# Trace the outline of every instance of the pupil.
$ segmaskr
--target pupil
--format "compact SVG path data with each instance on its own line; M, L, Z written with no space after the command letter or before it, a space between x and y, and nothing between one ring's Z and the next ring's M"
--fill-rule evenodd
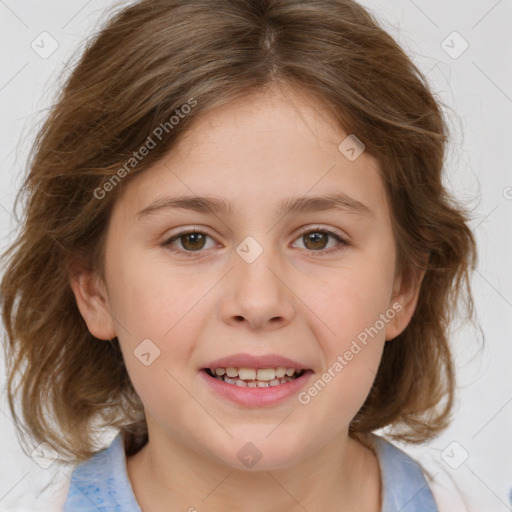
M186 241L183 245L185 248L192 249L200 249L202 248L204 244L204 236L200 233L190 233L183 236ZM203 243L198 246L197 244L194 244L194 239L196 242L201 240L202 237L203 239L202 241ZM192 240L192 244L187 243L190 239Z
M325 244L326 234L324 233L319 232L315 232L307 235L306 236L308 242L313 242L313 249L320 249L324 248Z

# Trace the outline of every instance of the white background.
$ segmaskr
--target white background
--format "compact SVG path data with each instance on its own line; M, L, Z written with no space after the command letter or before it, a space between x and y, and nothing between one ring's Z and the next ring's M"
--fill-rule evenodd
M479 262L473 280L478 319L485 337L484 343L476 326L467 325L454 332L453 345L457 360L459 391L454 421L446 432L427 446L405 449L420 460L434 459L459 485L473 492L475 510L503 512L511 509L507 498L512 484L512 368L512 341L510 331L512 315L512 177L510 151L512 143L512 0L480 0L476 2L457 0L367 0L363 2L402 45L428 78L438 98L447 105L453 136L447 167L447 183L457 198L474 209L472 224L479 246ZM38 127L54 97L56 78L71 55L104 17L101 12L113 2L94 0L62 0L30 1L0 0L0 44L1 58L0 91L0 249L5 247L17 226L12 211L14 196L19 187L29 148ZM67 483L65 474L51 466L45 471L21 451L3 392L0 397L1 458L0 463L0 511L51 510L49 496ZM46 30L58 43L58 49L48 58L42 59L30 46ZM42 483L52 481L56 487L41 495ZM467 460L457 468L451 468L467 455ZM4 368L2 363L0 373L3 391ZM459 56L465 42L470 46Z

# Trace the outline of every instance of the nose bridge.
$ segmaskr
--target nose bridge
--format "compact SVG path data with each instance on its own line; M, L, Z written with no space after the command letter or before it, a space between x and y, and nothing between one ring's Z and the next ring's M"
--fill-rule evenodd
M262 237L264 236L258 236L259 241L253 236L247 236L236 248L236 254L235 263L236 267L237 281L242 285L241 290L245 291L248 288L252 297L259 297L260 295L268 300L274 295L281 292L281 282L276 275L281 267L277 252L271 244L271 236Z
M253 326L262 325L271 320L275 323L278 318L281 324L290 320L293 315L294 310L291 293L285 284L286 280L283 274L283 265L278 251L270 244L271 236L263 237L258 237L262 242L258 241L255 236L248 236L235 247L234 261L235 268L232 273L232 293L224 311L227 316L225 320L230 321L244 319Z

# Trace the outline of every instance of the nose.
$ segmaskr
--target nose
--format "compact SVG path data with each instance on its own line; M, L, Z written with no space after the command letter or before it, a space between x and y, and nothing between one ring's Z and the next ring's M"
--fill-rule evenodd
M284 327L293 319L295 312L293 291L287 281L284 263L273 251L265 249L253 260L245 257L243 252L233 254L234 269L229 273L222 298L221 315L223 321L234 326L246 325L253 330L261 329L270 330Z

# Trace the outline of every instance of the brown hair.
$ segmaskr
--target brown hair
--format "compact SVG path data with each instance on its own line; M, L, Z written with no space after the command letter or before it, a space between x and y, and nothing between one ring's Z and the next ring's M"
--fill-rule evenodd
M29 172L17 199L26 198L20 235L3 256L8 260L1 286L2 314L7 333L8 393L10 408L20 430L23 425L14 408L19 393L22 415L31 438L51 445L65 460L82 461L94 454L94 428L107 426L124 431L129 443L128 453L135 453L148 437L143 408L126 371L117 340L105 341L91 336L79 312L68 278L73 260L102 271L104 238L111 208L124 184L169 152L196 119L209 110L253 92L286 85L322 100L339 124L356 135L379 162L392 211L397 250L397 265L406 277L426 268L415 314L402 334L385 346L382 361L369 396L351 424L350 435L361 436L385 426L393 427L389 435L416 443L428 440L447 426L454 400L454 370L447 338L448 327L465 290L467 310L473 311L468 276L475 263L476 250L465 212L451 200L442 183L447 127L440 108L421 73L398 45L358 3L349 0L145 0L114 13L104 28L90 40L36 138L29 162ZM196 106L173 127L167 126L155 147L126 171L126 164L152 133L193 98ZM124 167L123 182L113 177Z

